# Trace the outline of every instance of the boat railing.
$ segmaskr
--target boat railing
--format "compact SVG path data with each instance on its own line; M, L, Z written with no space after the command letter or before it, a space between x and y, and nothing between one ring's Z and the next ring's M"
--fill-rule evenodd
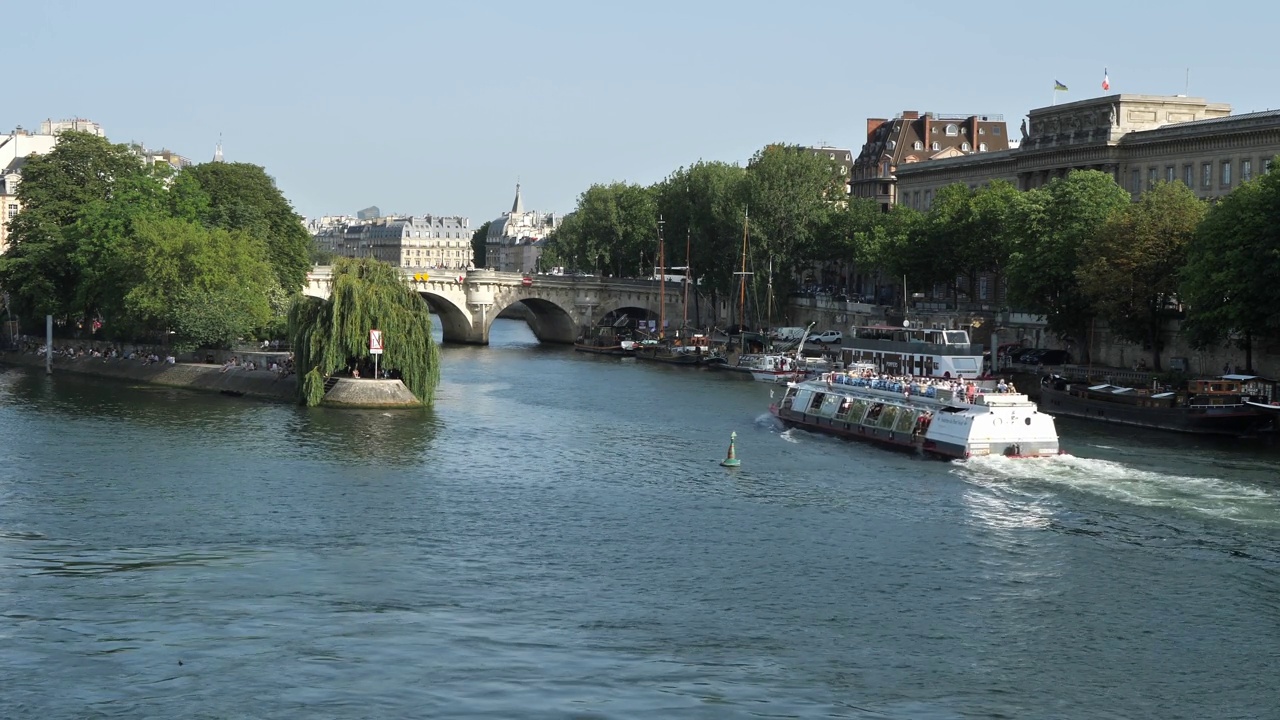
M845 339L843 347L851 349L881 352L890 352L947 356L977 356L982 354L983 348L982 344L961 344L949 345L919 341L904 341L858 336Z
M839 385L861 388L899 395L921 397L965 405L985 405L989 406L1026 404L1029 400L1025 394L1017 392L1002 392L993 387L987 387L982 383L970 384L974 391L972 397L961 391L917 381L904 382L897 379L858 377L836 372L823 375L821 380L832 386Z

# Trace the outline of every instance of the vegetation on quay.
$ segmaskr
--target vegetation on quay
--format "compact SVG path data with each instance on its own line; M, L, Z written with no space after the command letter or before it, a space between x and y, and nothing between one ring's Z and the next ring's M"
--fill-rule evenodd
M300 297L289 312L289 335L295 355L295 366L304 374L298 387L300 402L310 406L318 405L325 393L325 381L329 376L355 369L367 377L373 377L374 361L369 351L369 329L380 329L386 341L379 365L397 378L424 404L430 404L439 378L439 352L431 334L431 320L427 303L403 277L398 268L378 260L340 258L333 265L330 298Z
M1147 347L1158 370L1168 321L1178 317L1201 348L1231 340L1243 346L1250 367L1252 339L1280 335L1280 173L1268 173L1241 184L1231 195L1211 206L1179 182L1153 184L1136 201L1106 173L1077 170L1040 188L1022 192L1003 180L972 188L960 183L940 189L925 212L898 204L885 214L874 200L846 197L839 167L827 155L797 146L771 145L757 152L745 166L700 161L651 186L616 182L588 187L552 238L542 262L605 275L648 277L658 265L656 235L659 217L664 221L668 266L684 265L684 245L688 242L692 279L713 298L737 295L743 233L750 227L749 264L753 284L763 283L766 267L773 267L775 288L780 294L804 284L847 286L856 274L875 277L874 286L897 288L905 276L911 291L943 289L957 306L975 300L980 277L992 282L987 295L1015 309L1044 316L1050 330L1087 353L1085 338L1095 320L1104 320L1114 335Z
M8 295L10 313L32 324L52 313L64 327L79 328L79 336L113 340L167 340L176 347L225 346L237 338L280 337L283 333L288 307L303 285L310 263L311 239L292 208L260 166L238 163L207 163L175 172L167 165L145 166L129 148L88 133L63 132L51 153L26 158L18 191L23 210L10 221L10 248L0 259L0 285Z

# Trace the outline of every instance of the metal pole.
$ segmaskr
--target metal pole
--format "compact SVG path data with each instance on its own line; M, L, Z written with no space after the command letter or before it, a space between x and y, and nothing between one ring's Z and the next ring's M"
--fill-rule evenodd
M53 353L52 349L53 335L53 316L50 314L46 316L46 374L52 374L52 361Z

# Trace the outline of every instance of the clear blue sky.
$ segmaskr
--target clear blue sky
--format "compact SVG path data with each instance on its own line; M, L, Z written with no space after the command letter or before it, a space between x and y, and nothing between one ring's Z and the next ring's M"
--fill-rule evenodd
M209 160L221 132L227 159L264 165L301 214L349 213L374 203L385 211L467 215L475 226L509 208L516 179L523 183L527 208L566 212L590 183L617 180L650 183L697 159L743 162L768 142L833 145L858 151L865 137L865 118L914 109L948 113L1003 113L1013 129L1030 108L1050 104L1054 79L1069 86L1060 103L1098 95L1105 66L1115 92L1175 94L1183 91L1185 68L1191 67L1191 95L1232 104L1236 113L1280 106L1274 38L1280 7L1272 3L1109 2L1025 3L916 2L887 5L838 0L805 2L482 2L458 3L369 0L362 2L231 0L218 3L44 1L0 4L6 66L0 132L52 118L83 116L103 123L111 140L167 147L198 161Z

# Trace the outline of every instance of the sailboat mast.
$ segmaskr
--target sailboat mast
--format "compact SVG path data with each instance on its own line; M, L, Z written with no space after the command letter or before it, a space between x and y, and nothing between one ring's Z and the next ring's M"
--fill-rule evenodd
M691 265L690 262L691 240L691 229L687 227L686 256L683 316L682 325L687 327L688 295L689 289Z
M740 285L739 321L740 333L745 330L745 293L747 270L748 235L749 221L749 211L744 208L744 230L741 262Z
M665 266L663 230L664 221L660 215L658 223L658 261L660 276L659 319L658 338L663 340L665 332Z
M769 258L768 271L767 310L767 331L772 333L772 314L773 296L772 273L772 258L771 254Z

